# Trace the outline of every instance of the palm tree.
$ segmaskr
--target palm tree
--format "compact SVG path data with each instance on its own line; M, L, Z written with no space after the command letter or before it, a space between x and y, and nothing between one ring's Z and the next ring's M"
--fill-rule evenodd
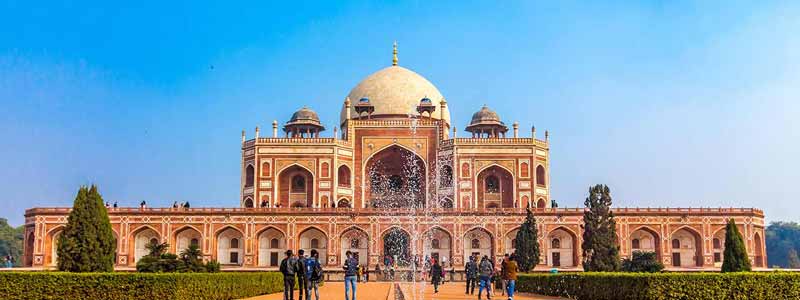
M165 242L163 243L152 242L146 246L146 249L150 251L149 256L155 257L158 258L168 250L169 246L169 244Z

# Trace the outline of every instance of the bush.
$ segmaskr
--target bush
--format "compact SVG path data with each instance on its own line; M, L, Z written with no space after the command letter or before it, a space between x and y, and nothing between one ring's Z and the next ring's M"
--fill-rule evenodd
M140 273L67 273L45 272L0 272L0 294L3 299L15 300L42 299L76 299L143 300L161 299L176 300L223 300L245 298L282 291L283 283L282 274L275 272L228 273L207 274L201 273L144 274Z
M664 265L659 261L655 252L645 252L635 251L633 255L632 259L624 258L622 264L622 270L626 272L647 272L652 273L659 272L664 269Z
M800 299L800 273L771 272L773 273L605 273L520 274L517 283L517 289L522 292L526 292L577 299L607 300L659 300L686 299L697 300L738 299L742 300L753 299Z

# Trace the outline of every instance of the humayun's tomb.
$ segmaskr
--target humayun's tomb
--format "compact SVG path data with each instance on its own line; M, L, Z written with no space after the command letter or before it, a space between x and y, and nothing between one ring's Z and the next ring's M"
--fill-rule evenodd
M169 242L171 252L178 252L192 244L200 246L206 260L218 260L225 269L275 270L286 249L317 249L328 265L340 265L347 250L357 253L359 261L373 268L388 255L400 259L430 256L452 264L459 271L472 253L497 257L514 252L516 231L524 219L526 208L532 208L538 222L542 257L539 269L575 269L580 268L583 208L552 208L551 197L549 135L545 131L540 140L534 127L528 137L520 137L517 121L509 129L498 113L485 106L476 110L465 129L470 136L458 137L447 106L456 101L447 101L430 81L410 70L397 65L396 47L392 65L367 76L343 99L339 126L332 128L332 137L320 137L325 129L316 112L303 106L282 126L273 120L271 134L264 134L257 128L250 138L242 131L240 200L237 208L109 208L109 216L118 242L116 260L118 269L129 269L148 252L144 246L153 241ZM623 258L637 251L653 251L668 269L717 269L721 266L726 220L733 218L739 226L754 267L764 267L766 262L764 239L765 225L763 211L753 208L615 208L617 232ZM49 269L56 264L56 240L64 227L70 208L31 208L25 212L25 265Z

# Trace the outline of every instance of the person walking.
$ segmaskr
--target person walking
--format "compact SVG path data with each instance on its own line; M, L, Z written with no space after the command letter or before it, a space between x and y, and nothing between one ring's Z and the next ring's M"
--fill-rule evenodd
M501 295L505 296L505 292L507 287L507 263L509 258L509 254L505 254L502 261L501 262L500 277L501 281L500 280L501 286Z
M308 291L307 290L308 279L306 275L306 267L307 259L303 249L298 249L297 269L298 296L298 300L304 300L303 294Z
M363 267L361 266L360 265L357 269L357 282L359 282L363 281Z
M345 300L356 300L356 286L358 271L358 262L353 256L352 251L346 251L346 259L343 267L345 274ZM351 296L348 299L348 294Z
M518 266L516 262L516 255L512 254L506 263L506 269L505 278L503 278L506 282L506 286L507 290L508 300L513 300L515 289L515 285L517 278Z
M469 257L469 262L467 262L465 266L466 286L466 290L465 294L469 294L470 295L474 294L475 286L477 285L478 273L478 267L476 262L476 258L474 255Z
M438 288L442 281L443 277L443 269L441 265L440 265L438 261L433 261L433 264L430 269L431 282L434 287L434 293L438 293Z
M311 300L311 292L313 288L315 295L315 300L319 300L319 285L323 279L322 271L323 272L321 263L319 261L319 255L316 249L312 249L310 252L310 258L306 262L306 276L308 280L306 295L306 300Z
M478 267L479 280L480 280L479 286L479 290L478 299L480 300L483 290L486 289L487 293L487 299L491 299L491 292L492 286L491 279L494 273L494 267L490 261L488 256L484 255Z
M293 300L293 290L295 283L295 275L297 271L297 260L294 256L292 250L285 251L286 257L281 261L279 269L283 275L284 283L284 300Z

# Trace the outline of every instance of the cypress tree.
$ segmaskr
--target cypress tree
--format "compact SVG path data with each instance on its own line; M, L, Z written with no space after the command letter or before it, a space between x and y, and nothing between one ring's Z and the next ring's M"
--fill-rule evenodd
M619 247L616 237L616 225L611 208L612 200L608 186L604 185L597 185L590 187L589 194L585 201L586 209L584 213L584 227L582 248L583 250L583 266L585 271L619 271L621 263L619 253Z
M79 190L72 209L69 215L67 224L59 239L57 251L58 255L58 269L62 271L79 272L108 272L113 271L114 261L114 254L116 250L116 240L113 235L109 218L102 198L98 191L96 186L92 185L89 189L83 185Z
M727 224L726 229L725 242L725 246L723 254L723 262L721 270L723 272L738 272L751 271L751 265L745 246L743 239L733 219L730 219Z
M515 237L516 261L518 262L520 270L527 273L529 271L539 264L540 258L540 252L538 240L538 231L535 219L531 210L532 209L527 209L526 219L517 233Z

